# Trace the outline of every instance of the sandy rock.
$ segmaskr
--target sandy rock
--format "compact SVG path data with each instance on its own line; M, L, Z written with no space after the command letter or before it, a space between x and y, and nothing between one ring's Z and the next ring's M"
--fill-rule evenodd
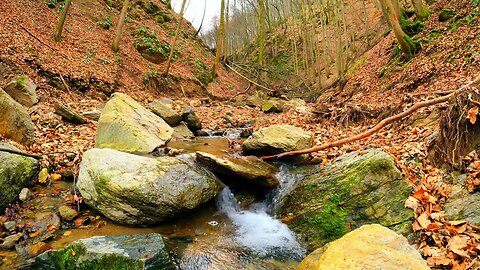
M4 91L0 88L0 134L15 141L28 146L32 145L34 142L34 134L35 128L33 123L28 113L22 105L18 103Z
M31 107L40 101L39 100L36 94L36 90L37 86L26 76L19 76L5 86L4 90L16 101L21 104L27 107Z

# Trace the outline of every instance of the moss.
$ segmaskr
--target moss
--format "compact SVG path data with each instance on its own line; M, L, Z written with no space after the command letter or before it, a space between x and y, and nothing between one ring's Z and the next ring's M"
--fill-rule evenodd
M366 56L362 56L362 57L349 67L348 72L347 70L347 75L349 76L355 74L356 71L366 62L367 58Z
M158 64L167 60L169 56L171 49L170 45L165 39L159 40L155 32L148 27L140 27L134 35L136 38L135 47L141 54L145 58L150 61ZM179 52L175 49L173 56L172 55L173 60L178 59Z
M445 22L453 18L454 17L456 13L455 10L448 8L443 8L439 14L439 21L441 22Z
M132 260L122 256L115 254L104 255L104 256L91 260L87 260L81 257L85 256L86 252L85 248L81 245L77 244L73 244L68 247L52 252L48 253L49 260L53 261L56 268L66 270L102 270L104 269L137 270L143 269L143 262L136 260Z
M25 86L27 84L28 78L25 76L20 76L15 79L15 80L17 83L18 84L22 86Z
M213 77L211 73L207 67L203 62L199 60L195 60L195 64L194 73L196 77L205 88L209 83L211 83L212 82L214 77Z
M338 204L335 197L331 197L332 202L328 204L316 215L308 220L308 224L312 226L317 230L319 235L327 241L331 241L339 238L347 233L346 220L347 214Z

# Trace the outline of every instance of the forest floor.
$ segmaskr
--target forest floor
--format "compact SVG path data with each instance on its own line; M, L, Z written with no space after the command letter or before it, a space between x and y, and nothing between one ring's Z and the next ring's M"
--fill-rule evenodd
M172 77L188 78L183 83L175 84L163 91L145 85L141 79L151 68L132 46L134 40L129 36L124 39L127 45L122 50L121 63L117 63L114 55L108 53L113 31L103 32L91 21L68 26L63 44L56 44L50 38L56 17L46 5L40 11L35 0L22 1L4 0L0 6L0 85L4 85L15 76L25 73L37 83L41 103L28 110L36 126L35 143L32 147L24 147L9 141L25 151L43 155L42 166L53 174L68 170L77 173L82 153L95 145L96 121L83 125L74 125L63 121L53 113L53 99L58 99L78 111L101 109L111 91L99 91L101 87L116 87L115 91L125 92L144 104L152 100L167 97L181 103L193 105L205 128L212 130L250 125L253 130L274 124L291 124L313 132L317 144L353 136L373 126L382 118L403 110L416 102L436 97L442 92L455 90L472 80L480 73L480 24L476 14L467 22L460 23L477 10L469 1L437 1L432 7L432 16L419 36L422 42L422 51L407 63L392 57L395 46L395 38L390 34L365 54L366 60L348 80L344 90L332 89L320 97L317 102L307 104L308 112L286 111L274 114L265 114L258 109L247 106L233 97L246 89L245 82L222 69L217 83L212 83L205 92L195 85L194 73L189 68L190 62L176 61ZM381 148L395 157L396 164L406 178L415 188L410 198L406 198L406 206L415 210L415 220L411 227L418 235L416 246L433 269L476 269L480 267L476 254L480 253L480 228L462 221L446 220L442 213L443 205L451 193L452 175L437 167L429 158L431 135L436 132L445 104L422 109L407 119L393 124L372 136L360 141L314 153L311 161L325 165L346 152L374 147ZM79 79L95 85L85 93L76 89L59 89L49 84L45 71L64 76L68 85ZM463 13L457 21L438 22L438 12L447 5ZM1 218L7 221L23 210L21 205L14 205ZM93 11L90 5L86 5L93 17L102 18L111 11L106 7ZM186 41L186 48L197 58L206 53L193 48L198 48ZM81 5L73 11L72 16L83 17ZM73 204L77 198L69 196L64 203ZM43 189L34 189L36 196L42 196ZM201 60L210 66L211 56ZM84 225L80 219L78 226ZM15 17L10 14L22 14Z

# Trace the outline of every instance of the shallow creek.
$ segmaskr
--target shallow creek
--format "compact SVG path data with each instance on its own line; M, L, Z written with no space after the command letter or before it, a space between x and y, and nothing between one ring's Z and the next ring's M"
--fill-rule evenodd
M226 186L213 202L208 203L181 217L169 220L155 227L142 228L126 227L115 224L109 221L102 221L101 226L94 225L76 229L70 229L68 233L62 232L50 245L54 248L60 248L73 241L94 236L107 235L159 233L165 237L165 241L174 258L182 270L259 269L294 269L305 255L306 251L299 245L293 232L284 224L274 218L269 214L270 200L264 198L270 198L272 194L260 195L243 190L233 192ZM167 147L181 149L188 153L199 151L207 152L215 155L234 154L228 146L228 140L224 138L201 138L190 141L179 141L170 143ZM287 179L280 179L283 184L288 183Z

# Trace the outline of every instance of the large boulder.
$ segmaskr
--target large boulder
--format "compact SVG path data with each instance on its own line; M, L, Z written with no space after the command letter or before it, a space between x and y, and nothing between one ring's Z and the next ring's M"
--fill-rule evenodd
M377 224L366 225L347 234L341 238L329 244L323 248L318 249L305 258L296 270L335 270L339 269L360 270L426 270L430 269L417 250L410 246L406 238L385 227Z
M213 172L222 176L226 176L225 179L231 179L242 180L255 187L274 188L278 186L279 182L275 175L279 171L276 167L267 163L256 157L221 157L202 152L196 152L196 160L208 167ZM246 183L238 183L242 185Z
M150 102L148 106L151 111L162 118L167 123L171 126L174 126L178 124L182 119L182 115L176 112L169 106L165 104L160 101L155 100L155 101Z
M109 148L131 153L144 154L152 152L156 148L165 145L171 138L174 130L161 118L142 106L126 94L120 93L115 93L111 100L105 106L100 117L96 137L96 147L101 148Z
M48 251L36 257L34 265L35 269L96 269L100 270L115 269L127 269L132 270L153 269L172 270L177 269L170 258L161 235L157 234L148 234L144 235L133 235L99 236L78 240L61 249Z
M313 146L313 138L311 133L294 126L288 125L272 125L274 126L267 127L253 133L243 144L243 148L244 152L259 155L264 155L277 154L282 152L305 149Z
M178 158L170 157L151 158L138 156L109 149L91 149L84 153L77 185L86 203L110 219L121 224L136 225L149 225L157 223L198 206L214 198L222 186L218 180L206 171L196 166L192 160L182 160Z
M8 204L12 203L23 188L31 184L37 176L39 168L39 163L36 159L15 154L0 151L0 213L6 208Z
M19 103L27 107L31 107L36 104L39 100L36 94L36 90L37 86L26 76L20 76L16 78L4 87L5 91L15 100Z
M4 91L0 88L0 134L15 141L28 146L33 144L34 140L34 132L35 128L33 123L28 113L22 105L18 103Z
M411 192L411 187L402 178L401 172L395 167L393 157L377 148L363 151L353 152L340 157L334 162L323 168L319 166L307 166L291 168L285 175L291 181L288 186L292 186L277 201L276 213L282 218L289 222L289 227L299 234L313 248L319 247L346 234L350 229L354 229L366 224L377 223L394 229L399 232L409 234L413 212L404 207L404 202Z

